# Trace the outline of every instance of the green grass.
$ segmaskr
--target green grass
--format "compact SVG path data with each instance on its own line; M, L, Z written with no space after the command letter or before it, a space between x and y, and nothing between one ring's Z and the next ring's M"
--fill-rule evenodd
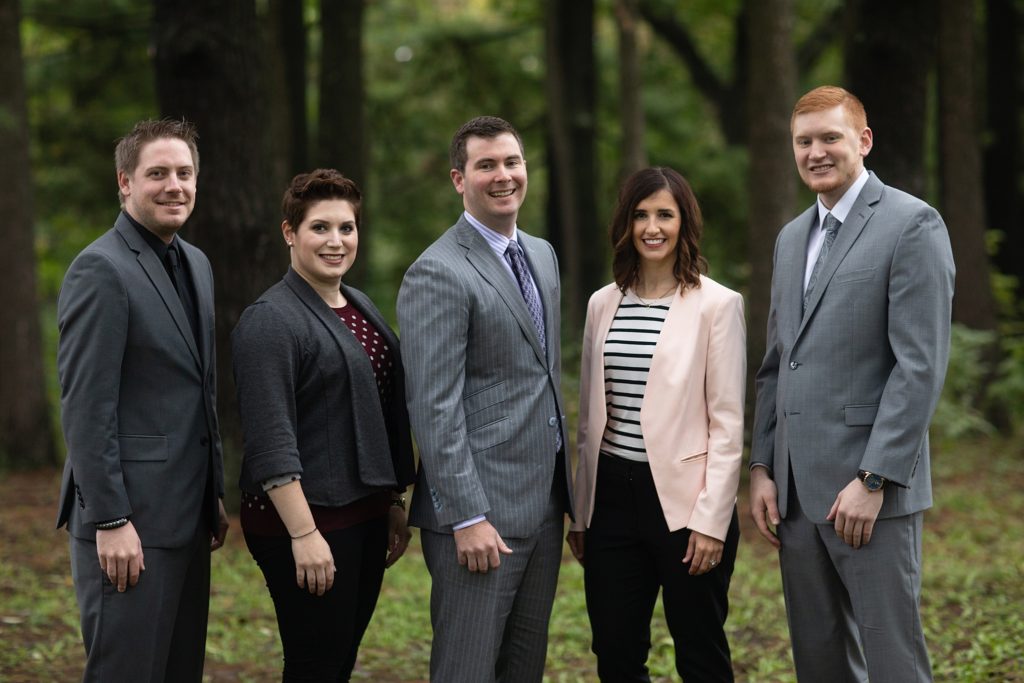
M922 613L937 681L1024 681L1024 450L1016 440L987 440L938 446L933 458L936 505L925 517L925 562ZM0 682L75 681L80 675L83 658L64 533L51 529L59 480L55 471L6 475L0 483L0 539L0 642ZM259 570L248 554L236 524L225 548L214 555L206 681L279 681L280 649L272 607ZM745 486L741 487L742 539L731 591L731 610L728 627L738 681L783 683L794 681L776 555L746 523ZM389 682L427 681L431 632L429 618L429 579L416 539L407 554L387 575L377 610L363 643L354 680ZM546 680L553 682L596 681L583 595L581 569L566 553L552 619ZM655 618L650 667L655 681L674 681L673 647L659 610Z

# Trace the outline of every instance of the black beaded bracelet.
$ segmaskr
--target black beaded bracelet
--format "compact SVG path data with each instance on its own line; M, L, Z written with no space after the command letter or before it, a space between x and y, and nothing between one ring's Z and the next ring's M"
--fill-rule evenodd
M129 521L127 517L120 517L120 518L108 521L96 523L94 525L95 529L100 530L110 530L119 528L127 525Z

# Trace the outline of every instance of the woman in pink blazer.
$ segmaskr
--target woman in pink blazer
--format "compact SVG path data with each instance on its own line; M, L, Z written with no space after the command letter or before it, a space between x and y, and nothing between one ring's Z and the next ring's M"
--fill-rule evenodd
M686 681L733 681L731 657L724 629L728 608L728 592L739 536L735 507L743 443L743 408L745 377L745 331L742 296L704 276L706 262L698 251L703 219L687 180L671 168L650 168L637 172L624 183L611 227L614 282L595 292L589 302L582 350L575 519L567 538L572 551L584 567L585 590L600 678L604 681L649 681L646 664L650 643L650 622L660 588L667 622L675 643L677 672Z

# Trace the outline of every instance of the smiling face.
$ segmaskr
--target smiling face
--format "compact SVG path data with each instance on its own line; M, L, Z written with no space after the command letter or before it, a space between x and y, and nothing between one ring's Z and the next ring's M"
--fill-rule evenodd
M353 206L348 200L329 199L316 202L309 206L299 226L295 229L286 221L281 225L284 238L291 248L291 267L318 292L323 294L337 295L342 277L353 265L358 247L358 232Z
M512 235L519 209L523 202L527 189L527 172L522 150L513 134L504 133L492 138L470 136L466 142L467 159L464 172L453 168L450 173L457 192L463 196L465 210L475 218L490 228L508 236Z
M672 269L676 261L681 222L681 215L679 207L672 194L668 189L661 189L642 200L635 207L632 218L632 230L633 244L641 260L640 265L641 269L653 266Z
M856 128L843 105L838 105L832 108L798 114L793 118L792 127L793 149L799 173L805 184L813 191L820 195L826 207L831 208L838 202L864 169L863 159L869 153L872 146L872 133L869 127Z
M159 138L144 145L140 151L137 166L130 174L124 171L118 172L118 182L125 211L136 221L168 243L189 217L194 207L197 175L189 147L185 141L177 138Z

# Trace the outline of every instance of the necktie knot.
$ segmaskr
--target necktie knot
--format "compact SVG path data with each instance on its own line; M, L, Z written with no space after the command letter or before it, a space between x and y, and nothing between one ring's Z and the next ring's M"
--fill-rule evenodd
M823 223L823 227L826 232L826 235L831 234L833 237L840 227L842 223L832 214L827 212Z

